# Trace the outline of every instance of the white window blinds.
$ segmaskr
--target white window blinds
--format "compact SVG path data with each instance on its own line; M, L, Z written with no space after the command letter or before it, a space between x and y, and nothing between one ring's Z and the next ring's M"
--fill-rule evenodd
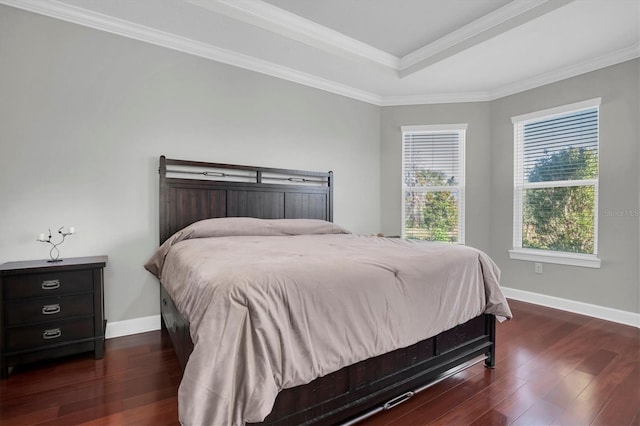
M514 248L521 248L593 255L597 254L597 226L599 123L599 99L566 106L559 110L550 110L513 118L515 146L514 191Z
M464 154L466 123L456 125L432 126L403 126L403 154L402 158L403 176L403 185L402 229L404 238L444 241L464 244Z

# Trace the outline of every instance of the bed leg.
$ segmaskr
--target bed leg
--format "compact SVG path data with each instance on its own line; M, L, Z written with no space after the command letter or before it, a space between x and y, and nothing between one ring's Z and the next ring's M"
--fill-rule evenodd
M486 357L485 362L485 367L491 369L495 368L496 356L495 357L496 339L496 331L495 316L493 315L485 314L486 326L485 324L487 334L492 344L488 351L485 353Z
M167 302L163 294L163 290L161 288L160 295L160 300L161 314L160 321L161 325L160 329L162 330L166 330L167 328L164 319L164 311L167 305Z
M487 368L494 369L495 367L495 352L493 348L492 349L485 353L486 357L485 362L485 367Z

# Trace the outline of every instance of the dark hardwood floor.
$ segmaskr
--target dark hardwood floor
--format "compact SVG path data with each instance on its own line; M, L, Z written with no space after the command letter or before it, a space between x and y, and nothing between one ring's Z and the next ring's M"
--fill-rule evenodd
M420 393L404 404L362 422L365 426L438 424L457 425L640 425L640 329L520 302L510 301L516 319L497 325L498 351L497 368L492 370L476 365ZM16 368L11 376L0 383L0 425L177 425L177 391L181 373L166 333L157 331L107 340L104 360L94 360L90 354Z

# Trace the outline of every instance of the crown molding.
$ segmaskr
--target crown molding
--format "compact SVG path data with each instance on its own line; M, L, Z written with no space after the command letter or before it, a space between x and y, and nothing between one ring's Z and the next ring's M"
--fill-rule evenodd
M395 71L399 77L404 77L510 29L515 25L535 18L576 0L514 0L506 5L400 58L312 21L260 0L182 0L190 4L222 14L299 42L337 54L346 54L354 58L364 59Z
M400 70L405 70L419 63L437 55L455 46L463 43L509 20L541 5L549 0L514 0L506 5L488 14L483 16L460 28L402 57L400 63Z
M563 80L640 57L640 42L632 45L589 60L563 67L526 79L511 83L490 91L469 92L463 93L431 94L404 96L388 96L382 97L381 106L393 106L427 104L476 102L491 101Z
M81 8L54 0L0 0L0 3L43 15L152 44L253 71L347 97L380 106L381 99L379 95L358 89L284 66L246 55L134 23Z
M332 53L345 54L372 62L397 71L400 63L400 58L326 27L260 0L217 0L213 1L193 0L183 0L187 3L219 13L264 29L302 43L328 51Z
M493 100L508 96L566 79L630 60L640 57L640 43L636 43L632 45L589 60L556 69L539 75L503 86L489 92L489 100Z
M380 106L392 106L413 105L432 104L455 103L478 102L490 101L489 92L480 91L478 92L444 93L436 94L427 94L403 96L384 96L381 101Z
M398 74L401 78L405 77L481 43L570 3L576 0L514 0L506 5L478 19L403 57L400 62L400 68Z

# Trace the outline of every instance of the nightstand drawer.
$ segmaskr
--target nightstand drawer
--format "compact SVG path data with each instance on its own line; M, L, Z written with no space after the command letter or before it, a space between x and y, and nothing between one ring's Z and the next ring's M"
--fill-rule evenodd
M18 301L5 304L5 318L7 326L12 326L64 319L81 316L93 315L94 309L94 296L92 292L87 294L74 295L49 298L34 299L26 301Z
M82 270L78 271L53 272L38 274L7 276L4 280L4 299L10 299L55 296L72 293L89 292L93 291L91 284L93 281L91 270Z
M65 342L74 341L80 339L94 337L94 326L93 317L88 317L83 319L64 321L55 321L50 323L23 327L9 328L5 330L6 350L10 352L19 350L32 349Z

